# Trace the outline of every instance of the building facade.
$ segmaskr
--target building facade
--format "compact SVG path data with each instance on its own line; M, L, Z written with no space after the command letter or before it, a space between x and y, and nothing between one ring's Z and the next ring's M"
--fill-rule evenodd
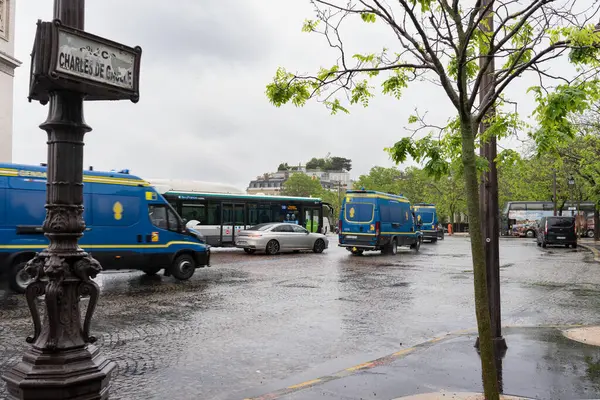
M21 65L21 62L17 60L14 56L15 43L14 39L15 33L15 14L16 0L0 0L0 162L12 162L13 111L13 90L15 69Z
M281 171L264 174L251 181L247 189L247 194L279 195L282 191L285 183L292 174L300 173L319 179L323 188L332 191L343 190L351 188L352 184L349 172L345 171L330 171L308 170L304 167L295 167L289 171Z

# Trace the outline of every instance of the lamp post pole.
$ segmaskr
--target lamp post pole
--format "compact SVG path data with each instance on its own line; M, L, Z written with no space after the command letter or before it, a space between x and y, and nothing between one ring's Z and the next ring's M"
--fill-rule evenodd
M575 183L574 177L570 176L569 175L568 182L570 197L570 202L571 216L574 216L573 203L574 205L573 198L573 190Z
M553 169L553 215L556 216L557 216L557 196L556 177L556 169Z
M26 339L32 345L25 353L21 362L4 376L10 399L31 400L37 399L56 400L103 400L108 398L111 373L116 365L101 355L90 332L91 319L99 297L99 286L92 280L101 270L100 264L78 246L78 241L85 229L83 217L83 137L91 128L85 122L83 114L84 93L64 90L54 90L49 93L49 109L47 120L39 126L48 134L48 153L46 218L43 225L44 234L49 240L49 246L29 262L26 268L33 280L26 290L26 299L33 317L34 334ZM54 18L60 20L64 26L84 30L85 0L54 0ZM83 324L81 319L80 300L82 296L90 296ZM42 322L37 306L38 298L44 294L45 312Z

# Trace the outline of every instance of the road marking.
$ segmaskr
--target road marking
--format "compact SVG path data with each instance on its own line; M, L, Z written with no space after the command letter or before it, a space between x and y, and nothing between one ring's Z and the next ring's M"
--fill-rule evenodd
M579 245L584 248L590 251L591 251L594 256L594 261L596 262L600 262L600 251L597 249L592 245L592 246L585 244L580 243Z
M321 382L321 380L322 379L319 378L315 379L298 384L290 386L286 389L297 389L302 388L313 385L316 383Z

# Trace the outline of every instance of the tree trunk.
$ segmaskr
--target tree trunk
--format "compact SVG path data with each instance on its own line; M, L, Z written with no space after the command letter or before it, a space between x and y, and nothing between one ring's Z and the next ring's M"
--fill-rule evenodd
M481 229L481 211L479 207L479 183L476 164L473 123L471 116L461 118L462 156L466 189L466 197L469 222L469 232L471 244L474 278L475 306L478 329L484 392L486 400L499 400L498 382L492 337L487 282L483 237Z

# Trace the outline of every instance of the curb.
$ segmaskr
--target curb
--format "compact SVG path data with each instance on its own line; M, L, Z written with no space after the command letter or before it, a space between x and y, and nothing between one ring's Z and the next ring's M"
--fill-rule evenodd
M353 375L357 372L388 364L409 355L431 347L435 345L457 337L477 334L477 328L469 328L448 333L406 348L385 356L350 367L332 374L323 376L293 385L254 397L247 397L243 400L272 400L279 399L280 397L325 383ZM502 328L555 328L560 330L586 327L591 325L579 324L569 324L567 325L507 325Z
M384 356L374 360L365 362L345 369L332 374L289 386L288 387L255 397L248 397L243 400L273 400L289 394L315 386L352 375L360 371L366 370L393 362L417 351L425 349L442 342L457 337L477 333L477 328L470 328L448 333L418 344L414 346L403 349L389 355Z
M584 248L591 252L592 253L594 257L594 261L600 263L600 251L597 249L592 245L585 244L579 243L579 246Z

